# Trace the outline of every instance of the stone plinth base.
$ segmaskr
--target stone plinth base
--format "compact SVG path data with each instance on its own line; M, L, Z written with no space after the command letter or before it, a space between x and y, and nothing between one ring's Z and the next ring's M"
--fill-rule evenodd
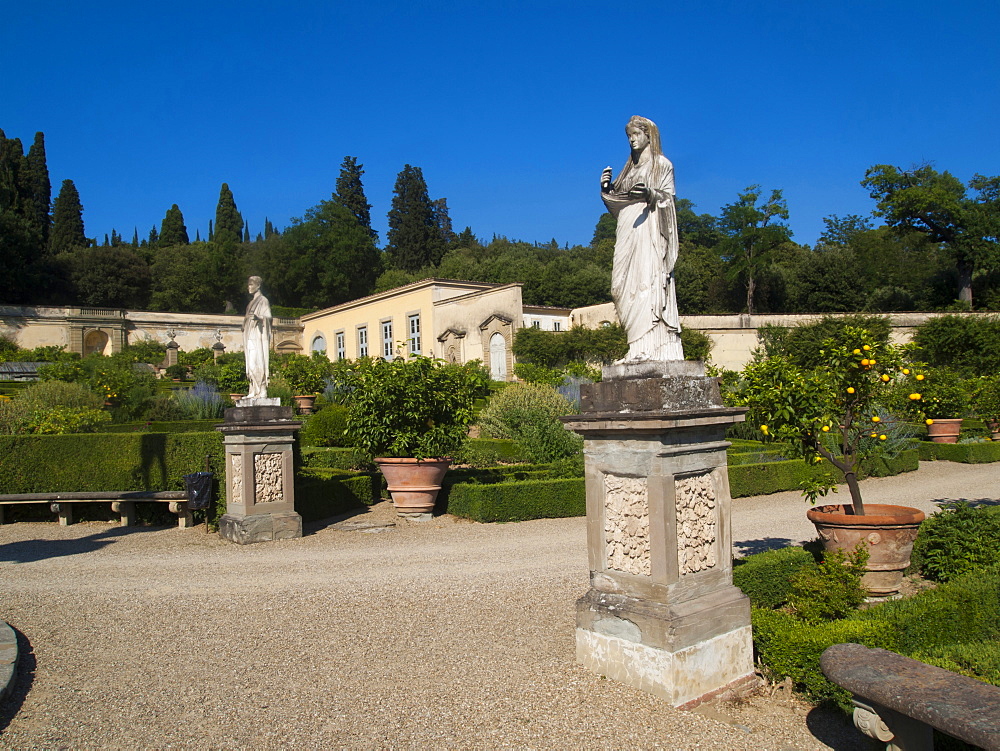
M235 402L236 406L244 408L250 407L271 406L280 407L280 398L276 397L259 397L255 398L247 397L243 397Z
M279 513L262 513L250 515L236 515L224 514L219 521L219 533L222 538L238 544L245 544L298 538L302 537L302 518L297 512L283 512Z
M746 626L675 652L655 648L620 637L597 633L580 628L576 630L577 661L590 670L659 697L676 706L691 704L715 694L725 687L751 680L754 674L750 627Z

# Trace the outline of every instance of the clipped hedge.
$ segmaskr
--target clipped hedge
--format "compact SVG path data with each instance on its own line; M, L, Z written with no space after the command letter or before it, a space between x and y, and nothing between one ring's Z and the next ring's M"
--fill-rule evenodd
M450 489L447 502L448 513L481 522L519 521L542 518L556 518L586 515L585 482L583 478L570 478L503 482L492 484L454 484Z
M1000 461L1000 442L966 443L947 444L921 441L919 445L919 459L925 461L942 460L963 463L988 463Z
M216 518L225 512L225 464L222 435L215 431L208 433L87 434L0 436L0 494L95 491L184 490L183 475L208 470L215 474L215 508L211 518Z
M358 448L309 447L301 447L301 453L303 465L310 468L320 468L346 470L368 470L374 467Z
M105 433L174 433L197 432L208 432L213 430L215 426L222 423L222 419L211 419L208 420L160 421L154 422L135 422L111 424L102 427L100 432Z
M843 474L826 462L816 465L808 465L801 458L788 460L746 464L732 464L727 468L732 498L770 494L777 492L800 489L802 481L825 475L832 474L840 484L844 483ZM861 467L861 476L890 476L917 469L920 457L917 449L908 449L891 459L879 457L866 462Z
M302 469L296 476L295 485L295 508L305 521L313 521L330 517L353 509L371 505L379 500L380 483L372 473L352 473L334 469L314 469Z
M456 463L471 464L480 466L502 462L521 462L526 460L526 456L520 446L515 441L508 439L468 438L454 458Z
M787 547L753 555L734 562L733 575L733 583L748 596L753 606L771 609L777 609L787 602L790 591L790 578L803 568L814 563L813 555L801 547Z
M776 677L789 676L815 700L832 699L849 711L850 695L827 680L820 669L819 657L832 644L851 642L886 649L919 659L925 655L960 663L963 673L988 682L994 677L991 667L997 657L988 655L979 662L963 657L969 650L955 646L964 644L993 643L1000 641L1000 566L973 572L908 599L887 602L852 614L845 619L810 625L786 612L757 608L752 609L754 642L759 658Z

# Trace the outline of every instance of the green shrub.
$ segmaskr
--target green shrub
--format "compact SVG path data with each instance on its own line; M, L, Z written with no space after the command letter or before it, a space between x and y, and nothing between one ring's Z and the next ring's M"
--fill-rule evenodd
M304 418L304 425L299 434L302 446L319 447L346 447L350 445L350 441L345 432L349 411L348 407L337 404L329 404L321 410Z
M896 635L891 626L877 620L860 621L850 618L808 625L790 613L759 608L752 608L753 637L758 658L774 678L791 677L795 684L815 701L833 700L848 712L851 708L851 696L848 692L827 680L820 668L819 660L824 650L830 646L841 643L857 643L869 647L899 651Z
M992 442L953 444L935 443L922 440L919 444L919 458L923 461L941 460L962 463L988 463L1000 461L1000 442Z
M926 519L921 525L913 550L913 561L924 576L936 581L948 581L975 569L1000 563L1000 515L993 509L982 507L973 507L965 503L958 503Z
M185 416L183 411L172 393L160 393L153 397L144 415L145 420L152 422L165 422L183 420Z
M295 485L295 507L305 521L313 521L330 517L357 508L371 505L379 500L378 485L373 474L346 473L332 469L303 469L296 474Z
M176 390L173 395L181 415L181 419L188 420L197 420L218 419L222 417L227 400L217 390L214 386L203 381L197 381L193 388Z
M962 418L970 413L970 389L956 372L944 368L931 371L925 371L925 379L916 387L921 398L913 404L924 418L939 419Z
M93 409L99 409L103 407L103 399L83 384L54 381L34 383L24 389L15 397L15 401L23 402L29 409L34 409L54 407L67 407Z
M586 514L584 479L555 479L551 480L533 480L482 485L474 484L457 484L451 487L447 503L448 513L481 522L521 521L530 519L581 516Z
M220 422L217 418L209 420L190 420L152 421L108 424L102 427L101 432L106 433L199 433L212 432Z
M534 383L511 383L491 397L486 407L479 413L479 425L484 436L490 438L513 439L507 417L512 410L537 412L550 418L555 418L575 413L573 405L552 387Z
M733 583L747 595L754 606L775 609L784 605L788 599L790 588L789 578L805 567L816 565L813 556L801 547L787 547L753 555L734 562L733 575Z
M178 363L194 370L202 366L214 363L214 355L213 350L207 347L202 347L188 352L181 350L178 351Z
M702 332L694 329L683 328L681 332L681 341L685 360L696 360L706 362L710 360L711 351L714 345L714 343L710 337Z
M526 458L523 452L514 441L507 439L471 438L466 440L462 447L455 455L453 459L453 464L466 464L475 467L490 467L503 462L511 463L524 461Z
M933 366L951 368L967 376L988 376L1000 372L1000 317L975 315L949 315L934 318L917 327L912 340L919 348L919 357Z
M827 346L839 346L854 348L858 329L868 332L866 338L871 345L880 348L888 344L892 325L887 317L858 314L840 316L826 316L817 322L790 328L768 325L758 328L758 338L761 344L759 354L761 358L780 355L787 356L793 364L800 368L807 369L823 366L825 362L822 350ZM827 340L832 340L832 345L827 345Z
M1000 642L986 639L964 643L953 644L932 648L925 651L917 651L911 655L914 659L989 683L1000 686Z
M0 403L0 434L12 435L33 434L58 434L94 432L111 421L111 415L102 409L103 403L100 397L82 384L51 381L35 383L17 392L12 400Z
M518 379L528 383L545 385L554 388L558 387L563 381L564 374L561 369L547 367L526 362L517 362L514 367L514 372Z
M987 377L981 377L970 384L970 388L972 392L972 405L974 413L982 420L986 422L1000 422L1000 373Z
M338 469L344 471L373 471L376 467L362 451L356 448L310 447L302 447L301 452L303 465L310 468L317 468Z
M117 422L125 422L136 419L144 413L156 392L156 381L146 364L137 363L126 350L107 357L97 354L91 355L79 361L51 363L38 369L41 381L62 381L82 384L109 403L113 419Z
M788 602L790 609L807 623L815 624L830 620L842 618L857 610L865 600L867 593L861 581L869 555L864 543L859 543L858 547L849 554L841 550L825 551L822 562L815 566L805 566L792 576L789 583Z

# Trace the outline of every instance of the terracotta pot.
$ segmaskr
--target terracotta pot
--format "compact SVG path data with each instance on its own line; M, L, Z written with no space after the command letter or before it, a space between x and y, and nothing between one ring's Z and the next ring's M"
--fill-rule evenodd
M375 461L385 478L395 507L398 513L429 513L433 511L443 478L450 464L449 459L376 458Z
M820 506L807 510L807 517L815 526L825 549L851 551L862 541L867 543L870 556L862 582L874 597L886 597L898 593L904 570L910 565L910 556L920 523L926 518L924 512L910 507L879 504L866 504L866 515L860 516L846 513L845 509L851 509L850 504Z
M313 408L316 397L315 395L298 395L294 397L295 401L300 413L308 415L313 413Z
M991 439L994 441L1000 441L1000 421L988 421L987 424L991 432Z
M962 422L962 418L948 418L946 419L933 419L931 424L927 426L928 436L932 442L943 443L957 443L959 436Z

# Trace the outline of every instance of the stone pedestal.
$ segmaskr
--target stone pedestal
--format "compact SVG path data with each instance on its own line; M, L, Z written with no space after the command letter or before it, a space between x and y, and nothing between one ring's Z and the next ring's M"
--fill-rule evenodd
M607 367L603 383L581 386L581 414L564 418L567 427L584 435L590 589L577 603L577 660L591 670L661 697L676 706L694 703L754 678L749 599L732 584L730 508L725 432L730 424L744 420L744 409L723 406L716 379L705 376L701 362L661 362Z
M219 534L225 539L242 544L302 537L302 518L294 509L294 484L293 455L294 435L302 423L292 419L292 407L271 406L240 406L225 410L225 422L215 428L223 433L226 457L227 513L220 519Z

